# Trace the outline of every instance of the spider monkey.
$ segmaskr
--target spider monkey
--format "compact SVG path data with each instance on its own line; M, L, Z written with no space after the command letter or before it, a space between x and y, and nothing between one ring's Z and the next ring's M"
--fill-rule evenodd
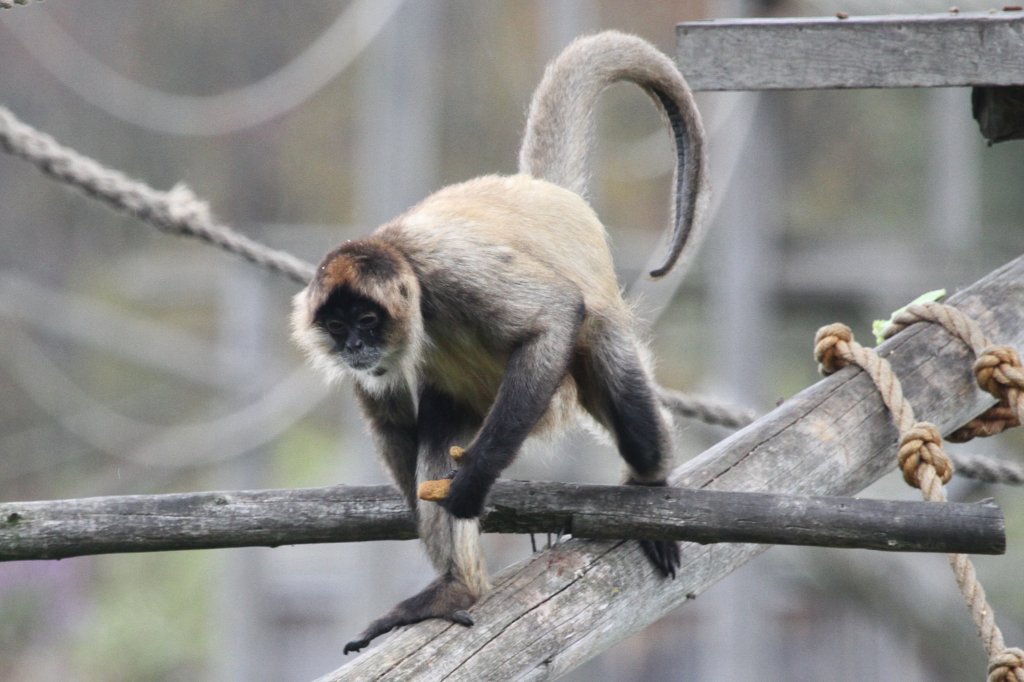
M488 175L442 189L365 238L341 244L325 256L310 284L293 299L292 335L314 366L332 379L350 375L383 461L418 518L420 535L438 575L422 592L400 603L344 647L346 655L396 627L435 617L472 626L468 609L490 588L479 544L479 519L492 483L514 459L527 436L560 429L584 412L609 431L628 467L627 484L665 486L671 451L670 421L658 398L647 350L635 334L637 324L619 289L603 225L584 198L587 154L593 132L592 110L602 90L618 80L635 83L648 93L669 124L677 154L668 255L651 277L661 277L695 248L708 193L702 124L689 87L672 62L645 40L615 31L578 39L548 66L530 107L516 175ZM676 542L640 541L644 553L661 575L674 576L680 560ZM447 497L438 503L417 500L417 483L451 478ZM466 445L454 476L450 449L460 443Z

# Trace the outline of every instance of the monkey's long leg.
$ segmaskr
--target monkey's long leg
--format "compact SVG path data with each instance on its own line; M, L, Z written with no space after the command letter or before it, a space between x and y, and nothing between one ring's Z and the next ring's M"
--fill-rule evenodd
M418 500L418 515L420 534L432 563L441 576L449 575L463 587L452 585L449 589L457 592L463 588L473 597L471 603L489 588L479 542L479 524L477 519L455 519L436 503ZM426 387L420 398L419 429L420 446L417 475L419 481L435 480L449 475L454 465L450 452L452 445L467 441L480 425L480 419L445 393Z
M584 389L584 407L611 432L615 439L620 453L630 469L628 484L657 486L665 484L671 457L670 428L660 409L653 378L641 358L636 339L609 322L593 335L592 352L578 373L577 380ZM675 541L641 540L639 545L651 563L666 577L674 577L680 562L679 546Z
M413 624L431 618L442 618L468 627L474 623L467 611L489 587L485 566L479 544L479 522L475 519L455 519L436 503L420 501L417 508L420 534L430 559L439 575L423 591L401 602L384 616L372 622L360 636L345 646L345 652L358 651L369 644L372 639L397 627ZM471 438L480 420L454 401L450 396L427 387L422 392L417 423L419 451L417 477L420 481L444 478L454 464L448 454L451 444Z

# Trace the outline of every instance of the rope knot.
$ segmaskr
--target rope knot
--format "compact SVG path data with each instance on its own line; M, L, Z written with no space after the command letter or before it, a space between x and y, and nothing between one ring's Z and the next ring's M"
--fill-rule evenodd
M829 375L838 371L851 363L852 359L851 345L854 340L853 333L849 327L841 323L833 323L820 328L816 334L814 354L819 366L819 371L824 375Z
M944 485L949 481L953 473L952 463L942 448L942 435L935 426L927 422L917 422L902 437L899 449L898 461L905 480L909 485L920 488L921 484L917 471L921 465L931 465Z
M207 222L211 220L211 213L207 203L197 198L190 188L183 183L179 183L166 193L165 216L168 228L178 231L187 231L184 226L196 223Z
M1016 682L1024 677L1024 651L1019 648L1008 648L1001 651L991 657L989 661L987 682Z
M1011 346L992 345L982 351L974 365L974 370L979 386L1005 404L1014 402L1009 399L1010 391L1024 391L1024 373L1020 357Z

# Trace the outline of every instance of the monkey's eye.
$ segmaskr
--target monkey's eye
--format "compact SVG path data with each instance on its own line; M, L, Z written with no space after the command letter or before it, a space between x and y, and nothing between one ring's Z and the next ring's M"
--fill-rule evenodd
M357 326L361 329L371 329L376 327L379 322L379 317L376 312L368 311L359 315L356 321Z
M345 326L340 320L336 319L328 319L324 324L329 333L337 335L345 332Z

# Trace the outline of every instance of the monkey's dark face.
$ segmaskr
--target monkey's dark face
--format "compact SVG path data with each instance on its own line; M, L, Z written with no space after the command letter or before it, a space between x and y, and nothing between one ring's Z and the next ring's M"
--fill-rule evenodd
M333 293L316 312L314 323L322 329L334 343L333 350L351 369L383 373L383 368L376 369L387 349L387 334L390 320L385 310L369 299L356 295L344 288Z

